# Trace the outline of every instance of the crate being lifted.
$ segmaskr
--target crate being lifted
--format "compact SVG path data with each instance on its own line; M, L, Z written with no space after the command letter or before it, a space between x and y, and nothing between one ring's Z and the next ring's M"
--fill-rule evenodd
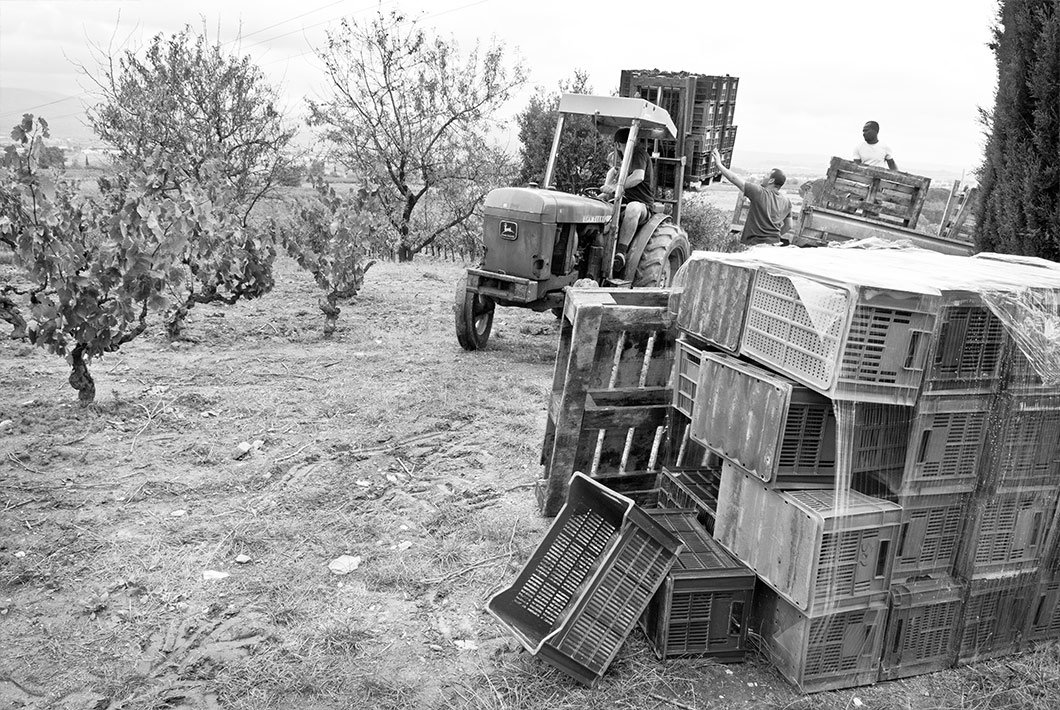
M736 133L736 126L732 125L739 81L738 77L695 74L687 72L670 72L653 69L647 70L630 69L621 71L619 90L619 96L644 98L667 110L677 129L677 141L660 140L657 147L664 158L685 158L685 177L687 181L706 182L721 172L711 159L711 151L717 149L722 155L724 165L730 166Z

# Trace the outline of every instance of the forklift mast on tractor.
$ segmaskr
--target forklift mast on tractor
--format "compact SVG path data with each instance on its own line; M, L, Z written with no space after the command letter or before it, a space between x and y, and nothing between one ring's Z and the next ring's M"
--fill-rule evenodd
M458 342L467 350L479 350L487 345L496 305L549 310L561 315L566 289L584 278L609 287L657 287L670 285L674 273L688 259L690 248L686 233L680 227L684 158L660 158L652 141L677 135L675 125L665 110L643 99L566 94L560 98L558 119L542 187L496 188L486 196L483 211L483 263L477 268L469 268L456 289L454 308ZM607 141L620 127L629 129L612 202L589 194L575 195L554 190L554 173L565 117L573 115L590 116ZM640 225L625 254L625 266L621 273L613 273L624 190L634 149L642 140L648 143L655 162L673 162L674 185L656 186L657 199L646 220Z

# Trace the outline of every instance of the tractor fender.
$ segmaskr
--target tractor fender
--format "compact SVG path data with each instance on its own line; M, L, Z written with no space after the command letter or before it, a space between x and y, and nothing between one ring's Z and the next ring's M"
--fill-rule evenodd
M668 214L654 214L649 219L637 232L627 252L625 268L623 274L624 279L632 282L635 277L638 265L647 243L660 224L670 219Z

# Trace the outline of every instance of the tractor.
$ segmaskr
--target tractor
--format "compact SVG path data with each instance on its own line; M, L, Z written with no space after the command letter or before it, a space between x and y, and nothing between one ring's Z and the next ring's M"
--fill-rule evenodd
M499 188L488 193L483 206L483 260L479 268L469 268L457 287L454 304L457 339L464 350L484 349L490 336L495 308L499 305L562 313L566 288L576 284L615 287L669 287L674 273L688 259L690 248L686 233L680 227L684 158L660 158L657 149L649 151L657 167L661 161L672 162L675 169L664 171L675 178L673 186L656 186L656 194L667 187L669 199L658 199L637 231L622 260L616 262L623 187L630 171L631 157L638 140L676 139L676 127L665 110L643 99L565 94L560 99L558 120L542 186ZM565 115L591 116L600 132L610 140L616 129L629 128L629 135L618 170L617 187L611 202L588 190L579 195L560 192L552 187L555 167Z

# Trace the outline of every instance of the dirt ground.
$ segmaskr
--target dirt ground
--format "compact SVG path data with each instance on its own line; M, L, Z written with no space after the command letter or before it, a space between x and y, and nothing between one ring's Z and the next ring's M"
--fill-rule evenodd
M18 342L0 341L0 421L10 420L0 435L0 708L758 708L851 708L1020 707L1030 691L1038 707L1060 706L1060 654L1055 645L1030 657L849 691L801 697L761 658L730 667L697 659L658 663L636 630L597 690L586 690L527 654L484 611L488 597L515 576L547 528L532 499L559 328L551 315L502 308L489 350L467 354L456 345L451 307L453 288L462 267L448 263L378 264L355 302L343 308L336 337L325 341L312 279L282 258L273 294L229 308L196 307L188 321L187 340L170 344L157 328L116 354L94 363L98 402L80 410L63 360ZM329 572L328 563L342 555L359 557L359 567L343 576Z

